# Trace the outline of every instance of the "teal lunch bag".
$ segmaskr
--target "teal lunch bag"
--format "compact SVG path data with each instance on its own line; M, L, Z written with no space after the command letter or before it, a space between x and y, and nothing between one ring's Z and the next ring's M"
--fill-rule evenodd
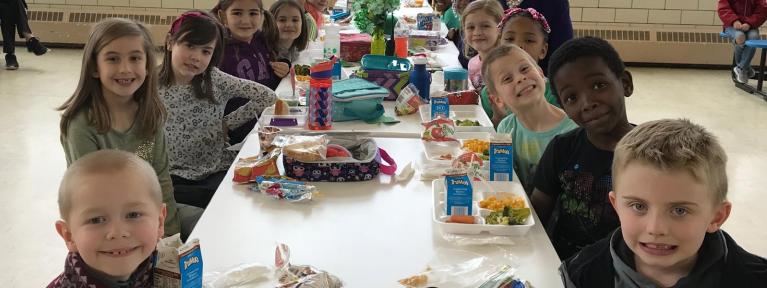
M389 92L387 89L369 81L359 78L350 78L350 79L334 81L332 88L333 99L332 110L332 118L334 122L358 120L368 121L377 119L384 114L384 108L382 102Z

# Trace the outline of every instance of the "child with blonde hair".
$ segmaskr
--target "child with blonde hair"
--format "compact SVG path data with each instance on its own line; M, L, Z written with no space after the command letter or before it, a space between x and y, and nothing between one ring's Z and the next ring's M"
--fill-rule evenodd
M55 225L57 231L64 241L69 251L63 272L46 287L52 288L85 287L152 287L156 244L163 234L165 228L163 224L167 211L162 199L162 189L152 166L134 154L123 151L106 149L94 152L84 156L73 162L67 170L60 184L58 199L61 220L57 221Z
M549 142L556 136L574 129L578 126L569 118L563 110L547 102L544 96L546 88L546 81L541 68L537 65L535 60L526 51L515 45L500 45L488 53L483 65L483 73L486 77L487 87L491 100L501 102L493 104L510 109L513 113L505 117L498 125L497 132L512 135L513 149L514 169L527 193L533 193L533 177L538 163Z
M602 240L585 248L564 262L560 268L566 287L762 287L767 281L767 259L751 254L738 245L721 227L730 215L732 205L727 199L728 188L726 170L727 155L716 138L703 127L684 119L664 119L641 124L624 136L616 146L612 166L614 186L608 197L620 219L621 226Z
M468 63L469 78L472 84L475 89L481 89L484 85L482 74L482 60L490 50L497 46L499 37L497 26L500 22L503 15L503 11L497 0L479 0L470 3L463 11L461 15L461 27L464 38L464 54L469 55L469 49L473 49L477 51L477 55L471 58Z

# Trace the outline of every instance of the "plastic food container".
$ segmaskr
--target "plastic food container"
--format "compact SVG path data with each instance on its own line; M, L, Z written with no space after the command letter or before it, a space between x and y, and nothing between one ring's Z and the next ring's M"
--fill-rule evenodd
M492 211L488 209L483 209L479 207L479 201L494 196L499 199L504 197L515 196L523 197L526 207L532 207L520 183L514 182L507 182L503 181L499 182L489 181L484 182L472 181L473 193L473 211L472 216L475 216L475 224L470 224L450 223L446 222L446 190L444 177L432 181L433 195L433 221L444 233L461 234L479 234L484 232L494 235L512 235L516 236L525 235L535 223L534 216L531 214L522 225L497 225L485 224L484 216L488 215Z
M464 91L468 89L468 70L458 67L450 67L444 69L444 73L445 91L450 92Z

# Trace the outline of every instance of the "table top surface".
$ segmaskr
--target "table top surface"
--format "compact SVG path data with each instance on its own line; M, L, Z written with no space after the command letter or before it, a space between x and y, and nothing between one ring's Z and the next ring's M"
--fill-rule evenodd
M483 269L505 264L518 268L517 274L537 287L562 287L557 270L560 262L542 226L538 223L524 236L510 238L515 245L461 246L446 240L432 221L433 201L430 181L419 181L412 177L404 182L395 182L393 177L381 175L367 182L327 183L314 183L322 193L309 203L293 203L273 199L249 190L249 186L232 184L233 171L231 168L190 237L201 239L205 272L222 272L238 264L251 263L274 265L274 250L278 243L289 244L291 251L291 262L295 264L312 265L340 277L347 287L397 287L396 280L414 275L424 270L427 265L450 264L454 265L484 257ZM376 138L377 143L398 161L400 169L423 154L422 143L417 139ZM243 157L256 155L259 149L257 135L251 135L238 156ZM466 283L439 287L465 287ZM464 277L452 277L469 281L468 274ZM263 287L270 287L269 283L263 283Z

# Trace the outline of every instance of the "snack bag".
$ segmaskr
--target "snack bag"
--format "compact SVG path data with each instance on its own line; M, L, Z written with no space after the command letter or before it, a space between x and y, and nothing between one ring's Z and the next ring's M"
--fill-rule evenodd
M466 172L457 169L449 171L445 176L445 186L447 190L446 201L446 215L450 216L453 215L472 215L473 205L473 189L472 184Z
M466 151L455 159L452 163L453 168L463 169L467 171L467 175L471 177L471 179L480 181L480 179L485 177L482 172L482 167L484 166L484 162L479 154L471 151Z
M342 282L336 277L326 272L307 265L294 265L290 264L290 252L289 247L285 244L278 244L275 253L276 278L278 279L278 288L296 288L300 287L311 288L342 288Z
M161 240L157 243L158 258L154 272L154 287L161 288L202 288L203 264L200 247L198 239L189 239L185 245L180 241L180 234L176 234Z
M241 158L235 163L235 172L233 178L233 182L238 183L246 183L255 182L257 176L280 176L277 164L277 162L282 150L276 149L267 154L253 157Z
M426 128L422 135L422 140L429 141L456 141L458 140L454 137L455 133L455 125L453 120L445 118L439 118L421 124Z
M515 270L508 265L504 265L494 273L490 277L486 282L482 284L479 288L504 288L508 287L513 288L529 288L534 287L527 281L523 280L519 278L515 275Z
M268 178L260 176L255 179L258 184L252 187L252 189L261 193L272 196L277 199L283 199L291 202L308 201L312 199L313 194L317 192L316 186L307 185L303 182L297 181L293 181L281 178Z
M407 115L412 114L418 111L418 107L422 104L421 98L418 93L418 89L411 83L401 90L396 100L395 105L395 111L397 116Z

